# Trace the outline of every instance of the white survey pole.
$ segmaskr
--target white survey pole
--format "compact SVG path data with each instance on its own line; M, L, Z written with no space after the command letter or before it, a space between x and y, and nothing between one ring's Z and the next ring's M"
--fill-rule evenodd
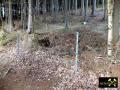
M76 32L76 53L74 54L76 54L75 67L75 72L79 71L78 70L78 56L79 44L78 46L79 42L79 32Z

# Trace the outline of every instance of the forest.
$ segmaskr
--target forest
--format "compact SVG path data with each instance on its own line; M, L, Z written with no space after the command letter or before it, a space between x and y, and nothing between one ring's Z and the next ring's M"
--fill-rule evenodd
M120 39L119 41L120 33L120 0L0 0L0 90L120 90L120 54ZM100 78L108 78L108 81L101 83Z

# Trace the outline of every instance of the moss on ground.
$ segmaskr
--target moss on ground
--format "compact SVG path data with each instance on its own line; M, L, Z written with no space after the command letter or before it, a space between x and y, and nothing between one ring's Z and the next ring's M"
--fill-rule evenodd
M16 32L8 33L3 32L5 31L1 31L0 34L0 46L3 46L12 41L16 40Z

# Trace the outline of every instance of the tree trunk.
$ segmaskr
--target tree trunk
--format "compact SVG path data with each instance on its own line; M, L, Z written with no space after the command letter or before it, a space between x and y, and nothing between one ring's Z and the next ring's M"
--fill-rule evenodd
M4 27L3 24L4 26L3 21L3 20L5 17L5 10L3 6L1 5L0 4L0 8L2 8L0 11L1 12L3 13L0 13L0 25L2 26L1 28L3 31Z
M88 9L89 4L89 0L86 0L86 8L88 10L86 10L88 14L88 11L89 7Z
M24 6L23 2L25 2L23 0L19 1L21 2L21 24L23 27L23 12L24 8L23 10Z
M105 11L105 0L102 0L102 5L103 15Z
M92 16L95 16L96 6L96 0L92 0Z
M106 0L102 0L102 4L103 14L103 20L107 19L106 18Z
M72 13L74 13L75 7L75 0L72 0Z
M71 0L69 0L69 12L71 9Z
M52 15L54 15L54 0L51 0L51 7Z
M57 22L57 18L58 10L59 6L58 8L58 0L55 0L54 4L55 6L55 10L54 17L54 21Z
M75 0L75 7L76 13L77 15L77 11L78 7L77 9L78 2L79 1Z
M88 0L85 0L85 13L84 18L84 22L87 22L87 18L88 8Z
M40 1L38 0L36 0L36 6L37 12L37 16L39 16L40 12L39 14L40 10Z
M84 0L81 0L81 13L83 17L85 15L84 10L85 12Z
M65 11L64 9L65 17L65 21L64 19L65 23L65 28L68 29L68 11L67 13L68 7L67 9L68 5L68 0L63 1L65 2L65 9L64 7Z
M12 2L13 1L9 0L9 12L8 10L9 15L8 18L9 28L8 32L11 32L12 30Z
M113 16L112 18L113 14L113 0L108 0L107 4L108 3L107 9L108 7L108 52L107 53L110 58L112 55L112 42L113 36L112 38L113 30Z
M47 13L46 1L47 0L44 0L43 5L43 19L44 17L43 22L46 22L46 18L47 14L46 11Z
M59 2L60 1L56 0L56 13L60 12L59 11Z
M43 10L45 14L47 10L46 5L46 0L44 0L43 9Z
M113 44L114 44L118 41L119 37L119 36L120 32L119 34L120 30L119 32L120 28L120 9L119 11L120 5L120 0L115 0L114 5L113 18Z
M27 32L30 33L32 32L32 0L28 0L28 10L29 8L28 13L28 27Z
M23 3L23 30L24 32L27 26L27 19L28 21L27 16L27 9L26 0L24 0Z

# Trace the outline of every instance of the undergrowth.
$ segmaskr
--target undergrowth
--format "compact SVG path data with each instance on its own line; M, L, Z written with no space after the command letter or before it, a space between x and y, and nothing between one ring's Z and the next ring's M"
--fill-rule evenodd
M0 31L0 46L3 46L12 41L16 40L16 32L8 33L3 32L5 31Z

